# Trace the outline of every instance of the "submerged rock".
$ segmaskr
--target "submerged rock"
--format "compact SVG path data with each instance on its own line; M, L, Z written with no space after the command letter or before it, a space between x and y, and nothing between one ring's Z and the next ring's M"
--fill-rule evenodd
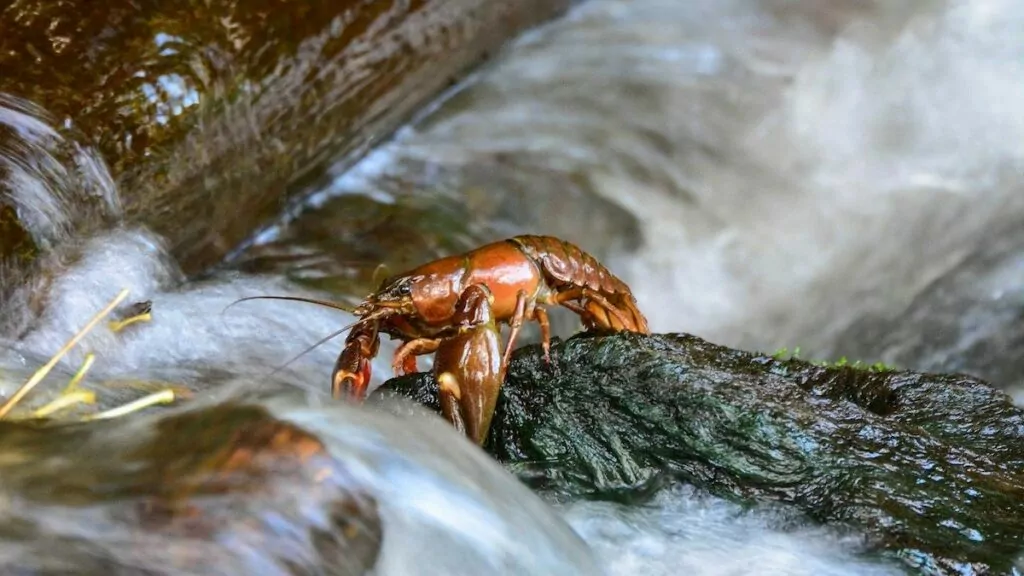
M556 510L472 444L462 441L451 427L417 408L423 417L401 419L290 390L249 389L225 399L210 396L177 406L79 424L0 420L0 574L162 574L357 575L394 576L503 574L589 576L600 572L590 549Z
M374 566L381 551L382 525L377 502L366 486L361 486L346 463L334 458L316 436L276 417L257 405L225 405L157 419L129 419L56 429L4 422L0 428L0 467L5 505L0 512L0 565L3 573L150 574L364 574Z
M1010 573L1024 548L1024 416L1006 395L979 380L965 376L871 371L848 367L825 367L717 346L690 335L622 335L580 336L552 345L552 366L545 366L539 346L524 347L515 354L485 449L534 488L558 495L631 500L641 498L669 482L688 483L741 503L778 502L792 505L810 520L866 532L871 550L898 559L923 574ZM430 374L415 374L387 381L374 395L381 400L399 393L436 409L436 384Z

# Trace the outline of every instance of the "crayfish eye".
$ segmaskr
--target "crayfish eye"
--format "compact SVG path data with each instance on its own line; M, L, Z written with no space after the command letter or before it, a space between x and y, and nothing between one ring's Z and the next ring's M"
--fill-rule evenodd
M378 293L378 301L383 302L398 302L410 300L412 297L412 285L415 279L404 277L393 281Z

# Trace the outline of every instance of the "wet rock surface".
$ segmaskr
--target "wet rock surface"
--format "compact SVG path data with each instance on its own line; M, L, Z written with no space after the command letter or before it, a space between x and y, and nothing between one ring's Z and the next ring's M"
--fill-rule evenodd
M4 504L0 512L0 566L4 573L74 574L364 574L376 563L383 538L377 500L356 482L344 463L331 456L317 437L253 404L236 403L186 412L55 428L8 422L0 425L0 471Z
M578 336L553 345L553 366L545 366L538 345L516 351L485 449L535 489L554 494L636 501L669 482L685 482L742 503L774 502L788 504L812 521L867 532L871 549L925 574L1010 573L1024 548L1024 414L1005 394L978 380L964 376L825 367L717 346L691 335ZM373 397L407 396L436 409L436 384L427 373L387 381Z
M14 108L42 107L31 112L62 137L97 149L122 194L120 210L130 224L144 224L168 238L173 254L191 275L217 264L260 226L279 216L287 200L307 193L333 164L338 171L389 134L409 115L525 29L564 12L570 2L525 0L498 3L469 0L450 2L345 1L341 2L185 2L121 1L102 3L28 1L0 8L0 93L15 99ZM79 216L73 226L84 234L102 225L101 217L82 217L93 200L88 191L75 191L66 210ZM4 114L0 108L0 152L20 154L19 129L4 131Z

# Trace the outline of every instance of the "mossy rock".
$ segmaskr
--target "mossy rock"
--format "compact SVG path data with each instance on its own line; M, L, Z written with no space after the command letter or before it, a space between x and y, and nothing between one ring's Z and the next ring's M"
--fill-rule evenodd
M7 553L0 560L0 572L7 574L100 574L271 573L360 575L368 573L380 558L384 529L378 503L370 489L358 480L349 461L335 457L315 434L278 418L259 405L234 402L173 414L54 427L9 421L0 422L0 473L4 477L3 497L12 504L0 511L0 537Z
M964 376L823 366L721 347L687 334L644 335L627 334L605 336L581 335L553 345L551 366L545 365L539 345L516 350L485 449L531 486L556 497L637 500L671 482L689 483L724 498L747 504L775 502L791 505L809 520L866 533L872 553L895 558L922 574L1012 573L1024 547L1024 414L1006 395L982 381ZM373 397L407 396L436 409L436 384L430 374L415 374L387 381Z

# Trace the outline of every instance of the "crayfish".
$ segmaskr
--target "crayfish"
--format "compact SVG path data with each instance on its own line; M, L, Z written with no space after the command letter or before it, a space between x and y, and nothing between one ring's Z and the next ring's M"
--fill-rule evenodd
M396 376L416 371L416 356L435 353L434 373L439 384L442 410L446 419L480 445L484 442L515 342L524 321L535 321L539 324L545 363L550 363L550 326L545 306L563 306L579 315L585 330L649 332L647 321L628 286L592 256L573 244L551 236L522 235L482 246L466 253L442 258L386 279L351 312L360 317L352 327L332 372L332 396L364 400L371 375L371 360L378 352L381 333L403 341L394 354L392 365ZM504 351L500 351L500 333L498 324L509 324L510 332ZM312 301L342 309L341 305Z

